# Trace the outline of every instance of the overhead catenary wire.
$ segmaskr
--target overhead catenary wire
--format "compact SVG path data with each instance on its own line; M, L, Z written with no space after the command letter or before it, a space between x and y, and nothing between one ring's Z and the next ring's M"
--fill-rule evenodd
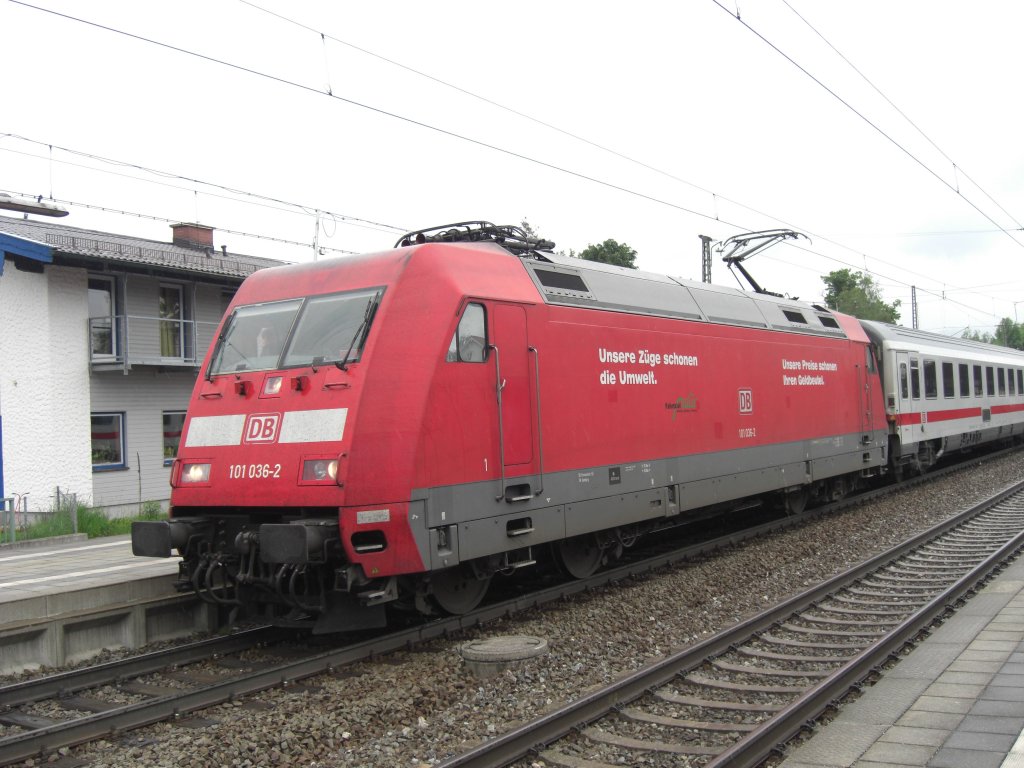
M716 221L721 221L718 209L719 198L726 202L794 229L805 232L813 237L862 256L859 251L804 227L715 192L657 167L529 114L522 110L512 107L391 58L352 43L274 11L265 8L249 0L238 0L243 4L316 35L322 40L327 39L448 88L522 118L673 180L684 184L711 197L713 204L713 215ZM925 280L931 280L932 276L918 273L875 256L871 256L877 262ZM853 266L838 259L832 259L843 265ZM910 283L902 283L909 287Z
M5 133L0 136L13 138L31 144L49 147L51 152L50 161L72 165L114 175L121 175L114 172L59 160L52 161L52 151L55 148L68 154L124 168L129 168L163 178L186 182L190 185L198 184L213 189L219 189L233 195L247 197L257 201L256 205L263 205L281 210L299 210L310 215L317 210L344 222L381 228L391 231L404 232L409 231L408 227L373 221L345 214L326 211L305 203L290 202L282 199L198 179L167 171L144 166L131 162L111 158L53 144L11 133ZM194 192L193 186L165 185L178 189ZM202 194L225 199L236 199L208 192ZM0 147L0 151L24 154L10 148ZM128 178L137 179L138 177L124 175Z
M715 221L738 230L749 229L737 223L697 210L577 171L478 139L361 102L331 93L276 75L265 72L132 33L49 9L33 5L22 0L10 0L19 5L140 41L217 64L298 89L335 100L482 147L593 183L709 220ZM809 251L815 255L826 256L817 251ZM847 246L836 243L840 247L853 251ZM846 263L832 257L825 257L841 263ZM907 282L896 280L904 285L911 285ZM737 203L740 207L750 208Z
M744 20L741 16L728 8L719 0L710 1L734 18L745 28L785 59L878 133L942 184L955 193L976 211L995 226L1019 247L1024 248L1024 243L1015 238L1012 233L960 192L958 188L950 183L904 146L812 73L774 43Z
M279 13L265 8L250 0L238 0L238 2L313 34L322 40L329 40L482 102L551 130L633 164L685 185L711 197L713 218L741 230L750 228L728 223L720 218L718 202L720 200L793 229L805 232L816 240L821 240L858 255L863 255L853 248L801 225L784 219L714 191L662 169L525 112L394 59L350 42ZM914 272L903 267L872 256L878 263L904 270L909 274L928 280L930 276Z
M792 6L788 0L779 0L788 8L832 50L845 62L882 98L943 156L952 166L955 178L962 175L1017 225L1017 230L1024 230L1024 225L983 188L969 175L927 134L879 88L846 56L835 47L823 34ZM955 190L959 193L959 183L957 182Z
M72 200L56 198L47 198L55 203L137 218L171 224L178 223L177 219L97 205ZM276 237L218 227L217 231L222 234L228 234L270 242L304 247L308 248L310 244ZM353 255L359 252L324 246L318 246L323 250L342 254ZM32 194L13 190L0 190L16 196L27 197L32 197Z

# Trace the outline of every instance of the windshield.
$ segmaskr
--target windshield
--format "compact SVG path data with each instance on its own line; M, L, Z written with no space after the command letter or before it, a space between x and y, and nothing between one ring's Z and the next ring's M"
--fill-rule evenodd
M234 312L225 327L210 364L209 375L241 371L265 370L306 366L345 361L352 362L359 360L372 316L372 306L380 295L377 289L350 293L329 295L239 307Z
M370 303L378 296L376 291L324 296L307 299L306 305L298 321L294 335L286 351L283 367L307 365L318 359L322 362L343 362L347 352L349 362L358 361L369 324L364 327L364 320L369 317Z

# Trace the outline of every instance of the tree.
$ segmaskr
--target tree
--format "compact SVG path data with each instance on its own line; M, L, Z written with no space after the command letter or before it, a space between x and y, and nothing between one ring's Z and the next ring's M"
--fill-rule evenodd
M1001 320L997 326L994 337L992 339L992 343L1002 346L1018 349L1024 348L1024 333L1022 333L1022 327L1011 319L1007 317Z
M901 302L897 299L891 304L886 303L881 296L881 291L871 276L848 269L842 269L830 273L822 278L826 285L825 302L829 308L849 314L861 319L894 323L901 317L898 308Z
M602 243L596 245L590 244L580 252L579 257L588 260L637 269L635 262L637 252L624 243L620 244L613 239L607 239Z
M987 343L993 343L993 337L987 333L982 333L976 330L971 331L968 327L962 335L962 338L978 342Z

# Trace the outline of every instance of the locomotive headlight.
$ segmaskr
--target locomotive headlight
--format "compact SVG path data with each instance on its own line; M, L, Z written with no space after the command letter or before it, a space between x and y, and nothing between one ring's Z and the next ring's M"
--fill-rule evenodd
M303 462L302 480L310 482L332 482L336 480L338 468L338 459L310 459Z
M205 483L209 482L211 465L208 463L198 464L192 464L186 463L182 465L181 480L182 484L188 484Z
M278 376L267 377L265 381L263 394L266 396L272 396L280 394L284 377Z

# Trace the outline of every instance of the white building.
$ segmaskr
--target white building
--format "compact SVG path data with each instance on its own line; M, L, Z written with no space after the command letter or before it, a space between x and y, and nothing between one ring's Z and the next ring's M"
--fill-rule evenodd
M114 511L134 511L149 500L165 503L169 496L169 470L193 385L218 323L238 285L252 272L281 262L214 250L212 228L194 224L173 224L173 243L159 242L76 228L62 224L0 216L0 449L0 494L27 511L52 509L58 494L76 494L79 501Z

